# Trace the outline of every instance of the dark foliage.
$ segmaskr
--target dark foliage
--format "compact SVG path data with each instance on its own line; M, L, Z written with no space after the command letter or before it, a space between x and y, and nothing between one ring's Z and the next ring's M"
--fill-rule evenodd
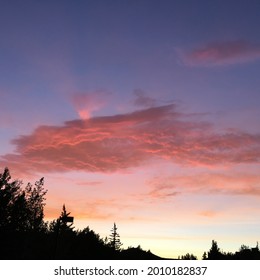
M256 246L257 247L251 248L247 247L249 246L242 245L238 251L234 253L228 252L227 253L220 250L216 241L212 240L212 245L208 253L204 252L202 259L207 260L260 260L260 252L258 246L258 242Z
M11 176L7 167L0 176L0 259L33 259L37 260L46 259L83 259L88 260L121 259L128 260L132 259L141 260L151 260L162 259L149 251L145 251L139 246L135 248L121 249L122 246L115 222L108 238L103 239L96 233L88 227L82 230L75 230L73 226L73 218L63 205L60 217L49 223L44 222L44 216L45 196L47 192L44 188L44 178L42 178L33 185L29 183L24 189L22 181L17 180L11 181ZM260 252L258 246L252 248L242 245L238 252L232 253L223 253L218 246L217 242L213 240L212 245L209 251L204 253L202 258L206 260L223 259L223 260L234 259L238 260L253 259L260 259ZM198 257L188 253L180 258L184 260L193 260Z
M142 247L139 246L137 247L129 247L128 249L122 250L121 249L120 256L119 254L120 259L131 260L156 260L163 259L158 256L157 256L150 252L150 250L146 251L140 248Z
M115 223L114 224L112 230L111 228L111 233L109 237L109 243L108 243L111 247L112 249L116 251L120 251L120 247L123 245L120 240L120 236L118 232L117 231L117 227Z
M192 254L188 253L184 255L183 254L180 258L179 256L179 259L184 260L197 260L197 257Z
M63 205L60 217L49 223L44 223L44 216L45 196L47 192L44 188L44 178L42 178L33 185L29 182L24 189L22 181L17 180L11 181L11 176L8 168L5 168L3 174L0 174L0 259L100 259L156 259L157 257L151 253L141 250L141 248L134 248L126 250L120 250L121 244L122 246L115 222L108 240L107 238L103 240L100 236L88 227L82 230L75 230L73 226L73 219L67 211L65 205Z

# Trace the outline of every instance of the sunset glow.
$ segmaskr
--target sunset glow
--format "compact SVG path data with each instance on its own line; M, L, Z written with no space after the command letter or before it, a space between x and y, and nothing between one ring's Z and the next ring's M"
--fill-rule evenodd
M8 166L13 179L22 179L25 184L45 177L45 187L48 191L45 210L45 220L52 220L59 217L63 203L75 218L74 226L81 229L88 226L103 237L108 236L111 226L116 222L124 248L138 245L160 256L174 258L191 252L201 259L204 251L208 250L213 239L218 241L220 247L225 251L236 251L242 243L253 247L260 238L260 61L260 1L212 1L182 1L176 0L104 1L71 1L58 1L16 1L15 6L6 2L1 9L0 24L1 28L0 123L0 173Z

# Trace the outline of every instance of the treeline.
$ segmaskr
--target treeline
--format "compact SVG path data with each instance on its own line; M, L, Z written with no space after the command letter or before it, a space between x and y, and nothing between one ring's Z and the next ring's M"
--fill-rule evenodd
M260 253L258 243L257 241L256 247L250 248L249 246L243 245L241 246L239 250L234 253L230 252L223 252L219 247L216 241L212 239L212 245L210 249L207 253L205 251L202 257L203 260L260 260Z
M128 247L128 249L121 249L122 245L116 224L114 223L109 237L103 238L88 227L81 230L76 230L73 226L73 219L67 211L65 205L63 205L60 216L56 219L50 222L44 222L44 209L47 190L44 189L44 178L42 178L33 185L29 182L24 188L22 181L18 180L11 181L11 176L8 168L5 168L3 173L0 176L0 259L48 259L90 259L94 260L103 259L141 259L145 260L154 259L163 259L149 251L142 250L141 246L135 247ZM254 248L242 245L238 252L232 253L224 253L218 246L217 242L213 240L212 245L209 251L203 254L202 259L207 260L221 259L225 260L232 259L260 259L260 253L258 245ZM194 260L198 258L190 253L179 257L179 259L190 260Z
M239 248L239 250L234 253L230 252L225 252L218 247L217 241L213 240L212 239L212 243L211 247L208 252L204 252L202 256L202 260L260 260L260 251L258 246L258 242L257 241L256 247L250 248L249 246L243 245ZM186 255L180 256L179 255L178 259L185 260L197 260L197 257L192 254L188 253Z
M131 247L125 250L121 249L122 246L115 222L112 228L109 237L103 238L88 227L81 230L75 230L73 226L73 221L64 204L61 213L58 219L48 222L44 222L44 209L47 190L44 189L44 178L42 178L33 185L29 182L24 188L22 181L18 180L11 181L11 177L8 167L4 171L0 176L0 259L160 259L149 251L142 250L139 245L137 248Z

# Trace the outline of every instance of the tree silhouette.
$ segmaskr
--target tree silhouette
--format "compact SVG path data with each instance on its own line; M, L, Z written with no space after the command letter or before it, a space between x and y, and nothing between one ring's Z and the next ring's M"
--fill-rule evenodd
M73 217L69 217L70 213L67 212L65 204L63 204L62 211L60 217L52 222L50 224L49 228L50 232L54 233L55 237L54 254L54 258L64 258L66 259L69 255L70 250L72 245L70 241L72 240L75 235L73 224Z
M15 219L14 215L16 211L15 207L19 197L20 193L21 181L16 181L10 182L11 176L8 168L5 168L3 174L0 174L0 231L5 231L10 230L16 227L14 224Z
M73 217L71 217L64 204L59 218L47 224L44 219L45 196L47 192L44 188L44 178L42 178L33 185L30 183L23 189L21 180L17 180L11 181L11 176L8 168L5 168L3 173L0 174L0 259L49 259L53 258L62 259L97 259L150 260L161 259L160 257L153 254L150 250L146 251L142 249L140 245L137 247L128 247L128 249L121 249L122 245L116 224L115 222L108 238L103 239L87 226L82 230L74 230L73 223ZM218 259L229 260L233 259L238 260L260 260L260 253L258 242L255 247L251 247L243 245L234 253L221 251L216 241L212 239L212 245L208 252L204 252L202 259L207 260L214 260ZM178 258L185 260L193 260L197 257L189 253Z
M35 186L33 187L29 182L27 185L25 189L26 201L27 201L28 213L29 217L28 217L30 225L29 225L31 230L38 231L46 228L46 226L43 220L44 216L45 196L48 190L44 190L44 178L39 179L41 180L35 182Z
M187 253L187 254L181 256L181 260L197 260L197 257L192 254Z
M243 260L244 259L249 259L254 260L260 259L260 253L258 245L258 241L256 247L250 248L250 247L245 245L241 245L241 246L238 252L236 252L234 257L235 259L239 259Z
M43 178L33 186L29 183L25 188L22 188L22 180L17 180L11 181L11 176L8 168L5 168L3 173L0 176L0 231L1 237L0 242L1 249L0 256L9 256L13 258L28 258L33 255L38 255L34 252L40 251L41 244L40 241L43 237L38 234L44 229L47 229L44 222L44 203L46 191L43 189L44 182Z
M212 241L212 245L208 253L208 259L213 260L223 259L223 255L220 251L220 247L219 249L217 242L213 240Z
M4 173L0 175L0 230L11 231L25 232L35 230L39 230L44 228L45 224L43 220L44 216L44 206L45 194L48 192L44 190L44 180L43 178L36 182L34 188L29 182L25 189L22 189L22 181L16 180L10 183L11 176L8 168L5 168Z
M69 212L69 213L67 212L65 204L63 204L61 213L58 219L54 220L49 223L48 230L51 232L58 232L56 231L63 232L69 232L73 231L74 227L73 226L73 221L68 223L68 219L69 221L71 217L68 215L72 214Z
M62 211L59 219L60 225L60 231L63 232L68 231L72 231L74 229L73 224L73 218L68 215L72 214L69 212L69 213L67 212L65 204L63 204Z
M109 237L109 243L112 248L117 251L120 251L120 247L123 245L120 240L120 235L118 234L116 224L114 223L112 230L111 228L111 233Z

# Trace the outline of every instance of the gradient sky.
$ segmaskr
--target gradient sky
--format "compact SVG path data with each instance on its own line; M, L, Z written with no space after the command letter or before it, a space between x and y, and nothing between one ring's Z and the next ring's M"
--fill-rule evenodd
M1 1L0 21L0 168L9 167L13 179L20 178L25 184L29 181L33 182L44 176L47 192L46 219L50 220L59 217L63 202L75 218L75 228L83 228L88 226L103 237L108 236L115 221L125 248L140 245L145 249L164 257L177 257L188 252L200 256L211 247L211 240L215 239L224 251L236 251L243 244L254 246L260 239L260 83L260 1L220 0L170 0L73 0L15 1Z

